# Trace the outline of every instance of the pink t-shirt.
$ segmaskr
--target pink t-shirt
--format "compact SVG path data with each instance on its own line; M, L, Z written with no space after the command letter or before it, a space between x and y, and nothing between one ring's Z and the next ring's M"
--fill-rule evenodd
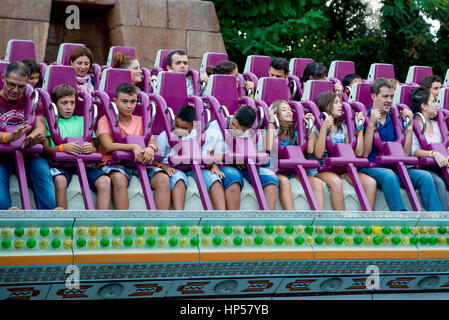
M0 122L9 125L13 125L20 124L25 120L25 116L24 112L25 108L25 101L24 94L16 103L12 103L6 100L0 95ZM36 116L44 116L43 105L39 100L36 112Z
M124 126L119 123L119 126L123 136L142 136L143 132L142 127L142 118L139 116L132 115L132 119L128 126ZM102 134L110 134L112 137L112 133L106 116L104 115L99 120L96 134L97 138ZM102 155L102 160L99 164L98 167L105 165L108 160L112 160L112 156L111 153L106 153L100 143L99 151Z

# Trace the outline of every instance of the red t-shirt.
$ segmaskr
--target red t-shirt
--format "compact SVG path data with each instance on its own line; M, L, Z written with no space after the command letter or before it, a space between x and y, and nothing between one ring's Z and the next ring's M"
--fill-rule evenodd
M15 103L5 100L0 94L0 123L8 125L15 125L20 124L25 121L25 113L24 115L25 107L25 95L21 95L23 96ZM36 112L36 116L44 116L43 106L41 101L39 100Z

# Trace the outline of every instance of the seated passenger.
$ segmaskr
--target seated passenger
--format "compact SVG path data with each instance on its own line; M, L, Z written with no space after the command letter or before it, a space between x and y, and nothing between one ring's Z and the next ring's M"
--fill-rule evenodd
M375 162L378 151L374 143L373 138L376 126L382 141L396 141L396 134L394 124L390 112L394 95L394 90L390 81L384 78L378 78L371 86L371 95L373 102L373 106L370 110L370 119L364 130L364 142L363 157L368 157L370 162ZM407 211L400 192L400 188L402 181L399 176L399 172L395 169L375 167L373 168L361 168L360 171L370 176L376 180L378 185L383 191L389 210L394 211ZM421 199L424 208L429 211L441 211L442 207L439 201L434 201L438 196L431 175L428 171L409 168L408 173L415 189L418 189ZM404 151L406 155L410 154L412 143L412 127L408 126L403 145ZM413 113L408 109L404 109L401 115L404 120L408 117L413 120Z
M355 74L350 74L346 75L343 79L343 84L344 92L347 94L348 98L351 92L352 85L356 83L361 83L362 81L362 77L357 74L353 73Z
M250 182L250 176L245 164L236 164L219 167L224 174L223 185L225 192L226 206L227 210L240 210L240 194L244 184L243 177ZM250 138L253 132L252 128L256 118L256 113L254 109L248 106L243 106L236 111L230 122L230 132L232 136ZM275 173L268 168L261 167L257 167L257 169L267 202L269 209L274 210L276 205L278 189L278 180ZM223 159L225 161L224 155L229 153L229 149L220 130L216 121L213 121L208 130L210 130L206 142L211 150L215 150L216 159L220 161ZM258 134L259 138L256 147L257 152L266 152L261 132L259 130Z
M431 119L437 115L438 107L434 95L429 91L423 88L417 88L412 91L410 95L410 107L415 114L419 112L423 115L425 122L423 124L421 117L417 117L417 121L421 126L421 128L425 128L424 134L425 138L428 143L442 143L442 138L438 123L436 120ZM440 168L449 167L449 157L444 155L437 151L433 150L429 151L422 149L416 136L413 132L413 139L411 151L411 155L419 158L426 157L433 157ZM449 205L446 190L449 190L449 186L441 170L430 170L435 186L439 198L444 211L449 211Z
M138 92L141 89L136 86L143 81L143 74L141 69L140 64L138 59L134 57L126 56L122 53L118 52L114 55L113 60L113 68L126 69L127 69L131 71L131 77L133 85L137 87Z
M237 64L231 61L221 61L214 67L209 66L206 70L207 74L210 75L215 74L232 75L237 77L239 72L238 73L238 68ZM252 93L254 93L254 83L251 81L245 81L245 89L247 92L251 90ZM237 80L238 82L238 77Z
M34 87L32 88L36 88L40 80L41 72L39 65L35 60L31 59L27 59L23 60L23 62L27 67L29 71L28 83Z
M400 85L400 83L397 79L393 78L389 79L388 80L390 81L393 88L394 89Z
M167 70L170 71L185 73L186 77L186 81L188 97L194 94L194 90L192 80L190 76L188 76L189 68L189 63L188 58L185 52L181 50L177 50L170 53L167 57ZM199 81L207 84L208 80L208 77L206 73L200 73Z
M321 63L312 62L308 64L304 70L302 79L301 80L303 87L303 92L305 83L309 80L327 80L326 76L328 71L326 67ZM341 84L339 83L335 83L334 86L334 92L339 96L341 101L342 96L343 88Z
M85 47L77 47L71 52L70 59L70 64L75 70L77 81L77 86L79 91L83 90L89 92L94 92L94 78L92 73L92 69L93 57L91 50Z
M293 114L290 106L287 101L281 100L277 100L271 104L269 111L271 120L269 123L269 127L267 130L267 150L272 150L274 136L272 132L274 129L273 116L277 117L279 125L276 136L279 140L281 147L298 144L298 135L292 126ZM289 179L293 177L299 179L296 173L288 175L281 173L277 173L277 176L279 184L279 196L281 204L284 210L294 210L294 203ZM318 203L320 210L324 210L324 192L322 182L320 179L309 175L308 178ZM316 135L308 134L308 143L307 152L312 153ZM307 113L304 118L306 122L311 118L314 123L314 117L311 113ZM274 163L271 163L269 167L274 168Z
M185 195L185 191L187 184L186 175L194 177L193 172L189 171L186 173L168 166L168 157L175 153L168 140L166 132L164 130L156 139L159 151L163 159L160 164L154 162L155 165L167 172L170 177L170 182L172 186L172 198L174 208L184 209ZM202 170L203 176L214 210L226 210L224 188L221 181L224 175L216 164L206 165L206 169ZM199 139L195 125L196 112L194 107L186 105L179 109L175 118L175 133L178 140L195 140ZM211 150L205 143L201 148L202 154L209 154L215 150ZM182 181L184 181L184 186L180 188Z
M75 105L76 93L75 89L67 85L63 84L55 87L52 92L52 99L55 103L58 111L58 125L61 138L72 137L83 137L84 133L84 118L73 114L75 110ZM86 172L90 188L97 193L96 204L96 209L101 210L108 210L111 198L111 182L109 176L101 170L90 168L86 168ZM70 168L51 168L51 173L55 185L56 199L56 206L64 209L68 208L66 191L73 175L76 174L76 167ZM81 146L76 142L72 142L59 145L55 145L52 139L47 122L46 141L43 143L45 152L50 154L56 152L66 152L73 155L84 154L89 154L97 151L92 140L92 143L86 142Z
M431 75L433 76L428 76L423 78L421 82L421 87L422 87L427 90L429 90L436 100L438 99L439 92L442 86L442 78L436 75Z
M30 147L34 145L42 143L45 139L45 118L43 108L40 102L37 108L35 128L32 128L25 119L25 90L28 80L29 71L23 62L12 62L7 67L2 77L3 87L0 93L0 122L5 125L14 125L18 126L13 132L0 132L1 139L1 143L6 144L17 140L26 134L26 137L22 144L22 148ZM33 190L36 208L40 210L55 208L55 193L53 181L50 172L48 161L41 157L29 157L25 156L25 169ZM12 173L15 169L14 157L10 154L3 154L0 163L0 209L7 209L11 207L11 199L9 189L9 179Z
M119 143L114 141L106 115L104 115L99 121L96 135L100 143L99 150L103 157L98 167L110 176L112 184L112 199L115 210L127 210L129 207L129 196L127 190L128 184L132 174L138 176L137 169L123 165L107 165L107 161L112 159L112 152L117 151L129 151L133 152L135 161L147 166L147 171L151 187L154 189L154 195L155 205L158 210L168 210L170 206L170 182L169 177L162 169L150 165L154 158L154 154L157 150L157 146L153 137L149 140L146 148L142 149L136 144ZM116 104L119 114L119 126L121 131L124 136L128 135L139 136L143 135L142 120L140 116L132 115L137 103L137 88L131 84L123 83L116 88L115 96L113 100Z
M319 160L320 165L325 165L324 161L328 156L328 152L326 148L326 138L329 133L333 144L340 143L348 143L348 130L346 124L342 122L342 105L338 96L335 92L323 92L316 98L316 103L321 112L326 112L328 115L324 121L319 131L315 127L315 131L311 133L315 142L313 149L313 156L311 157ZM331 171L322 172L318 173L317 169L310 169L309 174L318 178L325 182L330 189L332 206L334 210L345 210L345 207L341 177L353 185L348 173L339 175ZM374 208L376 196L376 181L372 178L365 174L359 173L360 180L367 196L371 208ZM354 152L357 157L361 157L363 152L363 131L360 129L357 133L357 143ZM363 113L359 111L356 115L357 122L365 120Z

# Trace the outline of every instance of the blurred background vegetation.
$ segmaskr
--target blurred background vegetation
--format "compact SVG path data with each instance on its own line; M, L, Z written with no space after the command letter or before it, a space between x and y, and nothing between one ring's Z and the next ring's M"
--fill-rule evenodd
M279 56L288 59L295 57L312 58L317 62L321 62L329 67L331 60L350 60L355 62L357 73L366 79L371 63L390 63L394 65L397 80L404 81L410 65L427 65L433 67L433 73L443 77L449 67L449 0L382 0L378 1L360 0L227 0L213 0L215 5L225 44L230 60L236 61L242 73L247 55L260 55Z

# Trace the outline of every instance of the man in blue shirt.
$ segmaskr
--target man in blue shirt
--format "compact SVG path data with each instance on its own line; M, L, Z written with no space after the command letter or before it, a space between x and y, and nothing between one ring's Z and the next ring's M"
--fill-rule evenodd
M369 122L365 128L364 137L364 148L363 157L368 157L370 162L374 162L378 154L378 151L373 142L373 138L376 126L382 141L396 141L396 134L394 124L390 114L394 93L394 89L391 83L386 78L378 78L371 86L371 95L373 102ZM402 184L399 174L397 170L385 168L362 168L360 171L370 176L376 180L378 185L383 191L389 210L394 211L407 211L400 192ZM413 187L419 191L423 207L429 211L441 211L442 209L440 202L435 200L438 196L430 173L426 171L408 168L408 171ZM410 154L412 142L412 128L410 125L407 129L403 147L405 154ZM408 109L404 109L401 117L413 119L413 113Z

